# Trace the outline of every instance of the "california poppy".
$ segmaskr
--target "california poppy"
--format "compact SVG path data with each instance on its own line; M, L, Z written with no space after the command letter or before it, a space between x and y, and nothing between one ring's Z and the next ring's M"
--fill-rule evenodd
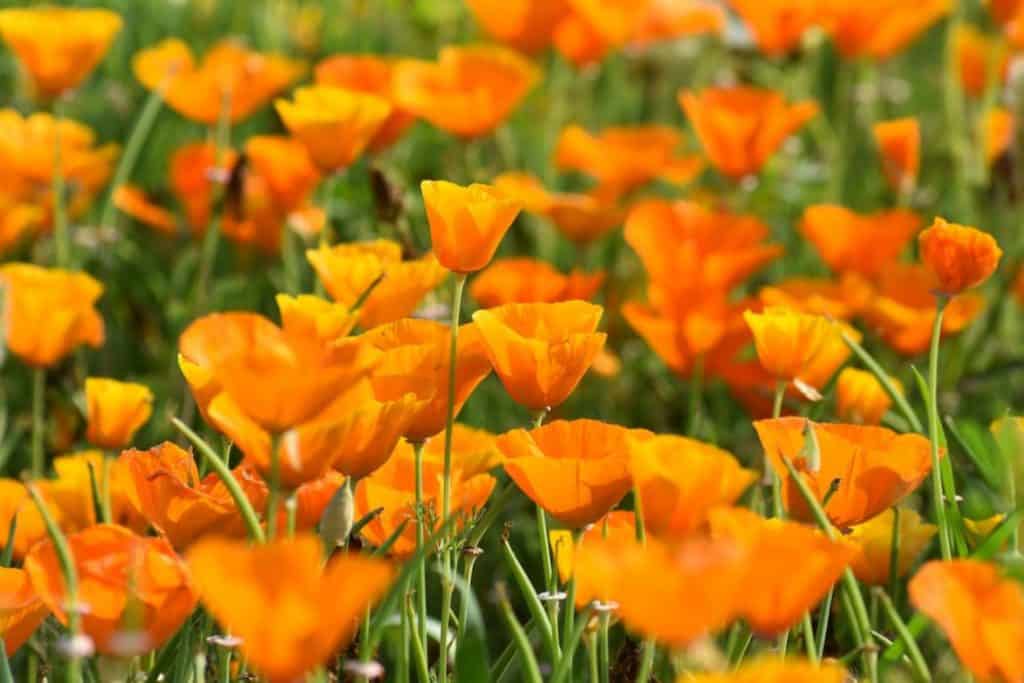
M812 100L789 105L779 92L743 86L736 87L708 89L700 93L685 91L679 93L679 101L703 146L710 161L722 173L735 179L758 173L784 141L818 113L818 107Z
M665 537L680 537L699 530L706 520L709 510L717 506L733 504L758 477L755 473L742 467L730 453L700 441L678 436L664 435L637 442L632 449L630 467L639 508L643 511L644 522L650 532Z
M566 526L578 528L594 522L607 513L628 492L631 485L629 454L633 441L651 438L648 432L586 419L570 421L555 421L529 431L517 429L498 437L497 445L505 457L504 467L507 474L529 498Z
M899 0L873 0L869 3L856 0L831 0L822 10L824 28L831 36L842 56L849 59L868 58L882 61L890 58L904 49L935 23L950 12L952 4L950 0L926 0L920 3L908 4Z
M303 534L258 546L226 539L207 539L190 548L186 557L202 603L226 630L241 639L240 652L253 667L273 683L285 683L298 679L326 661L334 653L349 642L366 610L384 594L394 576L394 568L386 561L356 554L340 554L323 566L322 543L315 535Z
M396 102L398 106L441 129L464 138L475 138L491 133L506 120L539 80L539 69L517 52L497 46L470 45L466 46L448 46L441 49L436 62L407 59L399 61L395 68L393 84Z
M869 278L874 278L887 266L896 261L923 224L918 215L908 210L897 209L867 214L860 214L842 206L823 204L808 207L804 212L799 230L816 248L822 259L833 270L840 273L854 272Z
M275 106L287 129L303 143L321 170L326 173L334 173L351 165L368 145L392 112L388 101L375 95L331 86L319 85L296 90L292 100L278 99Z
M866 522L853 527L845 538L857 546L857 553L850 564L857 579L866 584L884 586L888 584L891 575L892 554L896 514L892 508ZM938 527L923 521L920 515L913 509L901 508L899 512L899 526L895 533L899 539L896 575L902 577L908 574L916 561L935 535Z
M7 657L13 655L31 636L48 614L48 610L39 598L31 584L28 574L24 569L1 567L0 572L0 634Z
M984 154L986 162L990 166L1008 151L1013 141L1015 127L1013 114L1007 109L1000 107L993 107L981 120L981 135Z
M637 520L633 511L621 510L612 510L606 515L584 529L578 541L574 541L573 532L566 529L553 530L549 532L549 543L562 584L568 583L575 573L575 560L577 547L585 543L601 542L602 539L610 539L614 542L622 542L626 544L635 539L637 534L636 526ZM576 606L580 608L601 597L577 587L576 598Z
M795 51L799 48L807 30L816 25L819 13L813 0L729 0L728 4L744 21L750 30L759 49L765 54L771 56L781 56Z
M350 243L331 246L325 245L316 250L308 250L306 255L327 291L336 302L350 307L363 300L358 312L360 323L366 327L372 327L396 321L412 314L425 296L439 285L448 273L431 253L417 259L402 261L402 247L396 242L380 239L375 241Z
M499 244L520 211L521 203L490 185L475 184L465 187L445 181L423 181L421 188L430 228L432 246L438 260L445 268L460 274L465 274L482 269L490 262Z
M446 425L449 386L450 354L449 326L432 321L411 319L404 319L370 330L362 336L365 342L382 353L370 379L377 400L392 401L412 393L421 402L410 425L406 426L405 435L412 442L422 441L443 431ZM474 324L460 326L457 343L454 416L458 414L465 402L491 369L479 332Z
M451 458L462 470L464 475L469 477L488 472L501 464L505 458L496 444L496 436L487 430L471 427L455 422L452 433ZM440 466L444 461L446 438L446 433L442 432L425 440L423 451L424 462L435 461Z
M87 274L56 269L48 269L25 263L10 263L0 267L0 282L4 289L4 324L7 348L24 362L34 367L49 367L56 364L78 347L84 345L99 347L104 342L104 327L103 320L93 306L102 294L104 286Z
M857 335L855 331L839 322L831 321L821 316L806 314L784 308L768 307L762 313L746 312L744 318L752 331L759 359L763 367L780 381L798 381L817 389L822 388L829 378L849 357L850 351L842 339L843 333Z
M80 85L103 58L123 24L121 17L114 12L104 9L46 7L7 9L0 12L0 34L27 71L38 94L47 99L54 98ZM73 25L74 30L66 30Z
M844 368L838 376L836 390L837 414L840 420L859 424L878 425L892 404L892 400L874 374L868 371L852 368ZM894 378L889 378L898 391L902 391L902 384Z
M528 53L535 53L541 51L551 43L554 31L560 21L570 13L570 3L566 0L515 0L511 3L498 0L468 0L468 4L476 19L489 35L501 42Z
M49 610L63 623L67 623L67 609L81 607L82 632L92 639L100 653L120 655L148 652L160 646L178 630L196 606L196 597L186 566L165 540L137 536L127 529L116 525L100 524L68 536L67 541L78 577L78 595L68 595L56 550L51 542L45 541L34 546L26 558L25 567L33 587Z
M842 529L866 522L889 508L918 487L932 470L929 440L918 434L899 434L883 427L813 423L803 418L790 417L756 421L754 425L768 461L783 483L782 498L787 511L795 519L811 521L811 513L783 462L787 458L821 504L829 494L828 502L824 504L825 513L834 525ZM817 445L817 462L812 462L804 452L805 432L811 428Z
M84 528L96 522L96 512L101 502L93 498L93 485L104 501L110 501L110 522L127 527L138 533L145 532L148 525L132 503L132 487L131 474L123 464L116 460L106 460L110 457L101 450L86 450L59 456L52 463L56 478L51 480L36 480L35 485L46 500L53 501L59 510L56 516L62 528L69 531ZM105 480L102 475L105 465L110 470Z
M578 299L585 300L593 296L604 281L603 271L590 274L575 270L566 276L545 262L528 258L516 258L495 261L475 278L470 287L470 294L484 309L511 303L548 303Z
M1019 655L1024 644L1024 593L1016 580L1002 577L997 565L974 559L945 560L926 563L911 580L908 587L911 604L937 623L946 635L963 665L981 680L1017 681L1024 677L1024 662Z
M113 200L115 205L120 211L161 232L172 236L176 234L178 230L176 218L172 212L155 204L146 194L142 188L134 185L123 184L114 189Z
M909 117L878 122L873 127L874 136L878 146L886 179L893 190L904 194L915 187L920 168L920 148L921 144L920 125L916 118Z
M181 203L188 223L194 233L199 234L205 233L211 218L216 184L226 182L231 169L235 167L238 156L233 149L218 149L215 144L206 142L184 144L171 155L169 170L169 179L172 191Z
M729 673L713 673L695 674L688 679L688 683L844 683L850 679L843 667L835 662L815 663L790 656L784 658L768 656L759 656L752 661L743 663L740 667Z
M876 284L876 294L864 312L864 317L891 347L902 353L910 355L921 353L928 349L936 313L936 301L934 293L940 287L937 278L924 264L910 264L898 263L888 266L880 275ZM942 335L951 335L961 331L980 314L984 306L984 301L979 294L967 292L951 299L946 306L942 324Z
M521 202L524 210L548 219L563 236L578 245L586 245L599 239L622 223L623 213L614 196L619 190L611 186L597 188L586 193L564 192L553 192L546 189L537 177L523 172L510 172L499 175L492 181L496 188Z
M839 320L849 320L862 311L869 302L873 292L869 282L853 271L847 271L836 279L796 277L763 287L758 292L758 298L765 307L782 307Z
M558 303L512 304L476 312L473 318L478 327L491 363L509 394L520 404L533 411L545 410L562 404L576 387L604 344L607 335L596 331L603 311L600 306L581 301L570 301Z
M370 476L360 480L356 488L354 504L356 517L362 517L379 508L383 511L363 528L362 537L372 545L380 548L404 523L404 528L391 547L390 554L397 557L408 557L417 549L416 476L414 449L407 441L401 441L385 464ZM482 469L472 449L453 449L451 475L451 512L459 519L469 519L485 505L495 486L497 480ZM444 482L443 439L436 437L427 442L440 442L441 454L438 458L436 448L430 457L424 457L422 466L423 486L423 501L428 510L425 515L428 534L441 525L441 507Z
M374 95L387 101L391 106L390 113L369 142L368 149L375 152L383 150L394 144L417 119L414 115L400 108L395 100L394 78L397 60L370 54L359 55L334 55L320 62L315 69L315 80L317 84L337 87Z
M223 117L234 123L245 119L300 77L306 68L304 63L281 56L250 51L238 42L223 40L214 45L198 63L189 46L180 39L170 38L135 54L132 64L136 78L150 91L162 91L168 105L186 118L212 126Z
M119 381L105 378L87 378L85 386L88 425L87 438L91 444L102 448L113 449L124 447L130 443L135 433L149 418L152 411L153 393L144 385Z
M983 283L996 269L1003 252L992 236L975 228L949 223L941 218L936 218L932 226L918 235L921 259L937 277L941 293L951 296Z
M795 625L807 611L813 608L836 582L854 554L854 546L843 541L833 541L818 529L791 521L763 518L746 508L719 508L710 512L711 535L714 539L734 541L744 549L742 577L738 585L747 589L735 596L737 613L744 618L755 633L764 636L776 635Z
M991 38L978 28L970 25L959 25L954 39L958 62L961 84L968 95L979 98L989 86L990 80L997 84L1002 83L1008 74L1009 60L1005 45L997 38Z

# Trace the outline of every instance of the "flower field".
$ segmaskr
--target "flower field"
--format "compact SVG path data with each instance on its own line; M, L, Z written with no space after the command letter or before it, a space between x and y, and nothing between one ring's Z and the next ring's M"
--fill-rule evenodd
M326 683L334 681L592 683L1024 683L1024 501L1024 197L1024 2L1016 0L96 0L53 4L0 2L0 683Z

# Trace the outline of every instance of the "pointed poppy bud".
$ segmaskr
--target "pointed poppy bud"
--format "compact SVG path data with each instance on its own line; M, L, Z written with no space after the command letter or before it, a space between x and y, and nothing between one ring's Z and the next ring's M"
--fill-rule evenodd
M87 438L92 445L108 449L115 449L127 446L131 441L135 433L150 417L152 410L153 395L149 388L141 384L122 382L104 378L87 378L85 386L88 425Z
M878 425L892 404L892 400L873 373L853 368L845 368L840 374L837 381L837 414L841 420L861 424ZM898 390L902 392L902 384L894 378L890 378Z
M949 223L941 218L936 218L932 226L920 234L919 239L922 260L938 278L940 291L948 297L983 283L995 271L1003 253L992 236L975 228Z
M882 160L884 173L891 188L896 192L903 193L913 189L916 183L920 167L920 152L921 140L919 123L917 118L904 118L878 122L872 127Z
M438 261L446 268L457 273L465 274L480 270L490 262L499 244L519 213L522 204L490 185L476 184L465 187L444 181L423 181L421 188L430 226L431 240Z

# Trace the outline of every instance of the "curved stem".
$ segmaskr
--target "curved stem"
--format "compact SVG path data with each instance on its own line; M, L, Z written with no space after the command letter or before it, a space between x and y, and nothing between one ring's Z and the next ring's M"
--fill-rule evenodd
M424 442L420 442L414 445L415 469L415 496L417 528L417 555L424 553L423 547L425 540L425 525L423 473L423 458ZM416 595L417 620L415 627L419 634L419 640L422 644L427 642L426 568L424 559L417 568L417 582Z
M45 421L45 386L46 380L44 368L34 368L33 373L32 408L32 449L31 472L33 479L42 478L45 468L45 451L44 447L46 426Z
M944 560L949 560L952 556L949 528L946 515L939 449L939 422L937 402L938 362L943 316L947 298L941 295L938 300L931 341L929 360L928 434L931 444L931 454L932 468L931 472L933 504L940 544L941 555Z

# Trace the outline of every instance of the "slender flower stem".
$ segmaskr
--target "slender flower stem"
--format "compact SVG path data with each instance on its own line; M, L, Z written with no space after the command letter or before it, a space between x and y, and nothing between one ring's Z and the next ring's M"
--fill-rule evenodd
M771 477L772 499L772 505L773 515L778 518L784 517L784 513L782 505L781 489L780 478L769 465L766 453L765 460L765 472ZM787 382L783 381L779 381L776 385L773 407L772 417L775 419L780 418L787 385ZM784 653L784 647L782 649Z
M931 673L914 637L910 632L906 624L900 616L891 598L881 588L874 588L874 595L880 600L883 610L902 641L906 646L915 677L919 681L932 681Z
M587 638L588 661L589 669L589 679L590 683L595 683L600 680L599 667L599 657L596 633L591 633Z
M603 612L600 617L600 629L598 635L599 640L598 644L600 664L600 683L610 683L610 669L611 669L609 636L610 626L610 614L607 612Z
M424 442L419 442L414 445L415 468L415 498L417 525L417 555L423 553L423 547L425 540L425 524L423 470L423 458ZM416 590L417 614L416 628L419 634L420 643L427 643L427 633L426 572L425 560L419 564L417 571L417 586Z
M461 644L468 618L469 601L464 595L460 601L459 620L457 627L456 642ZM467 587L472 587L472 582L473 572L478 555L476 549L466 548L470 552L465 555L465 559L464 580Z
M419 633L418 629L413 629L411 633L411 640L413 655L413 659L420 683L431 683L431 678L428 665L424 642ZM404 608L408 615L412 610L412 606L407 602ZM423 624L425 627L425 620Z
M46 377L44 368L34 368L33 373L32 410L32 449L31 472L33 479L38 479L43 476L45 468L45 451L44 447L46 427L45 420L45 391Z
M949 527L946 514L939 453L939 422L937 402L938 360L944 310L948 299L940 294L937 301L937 307L933 326L929 359L928 435L931 442L931 452L932 468L931 472L933 504L940 544L941 555L944 560L951 560L952 554Z
M111 523L114 521L112 511L111 486L111 475L113 460L113 456L105 451L102 457L99 497L98 505L99 503L101 521L105 523Z
M56 252L56 265L61 268L70 268L72 264L71 244L66 205L66 186L62 156L62 144L61 127L63 123L63 108L58 97L54 102L53 108L54 120L54 164L52 182L53 217Z
M890 548L890 567L889 578L890 594L895 596L898 587L899 575L899 565L901 538L900 530L901 516L900 508L897 506L893 506L893 527L891 535Z
M825 645L827 638L835 587L831 587L820 607L818 615L818 622L816 636L817 651L814 660L820 662L824 656Z
M699 432L701 424L701 410L704 376L704 357L701 353L695 359L692 371L689 390L689 418L687 428L687 434L692 437L696 438Z
M26 488L40 514L52 543L61 569L66 595L66 604L65 608L69 638L72 642L80 634L81 628L81 609L78 603L78 576L71 550L66 538L53 518L44 500L34 484L30 482ZM81 659L73 643L69 649L68 662L65 672L67 683L78 683L82 680Z
M100 228L108 228L113 225L116 206L114 202L116 192L129 178L148 135L162 107L165 89L171 78L165 78L165 82L158 87L151 91L126 143L113 177L101 215Z
M924 433L924 426L902 392L898 390L892 380L877 361L854 339L844 332L842 336L844 342L875 376L886 392L903 414L915 432Z
M230 117L231 105L231 92L224 92L221 111L215 134L214 169L214 191L211 204L217 212L208 226L201 247L200 261L195 293L194 304L200 313L208 305L209 283L213 270L219 243L223 210L221 205L226 184L220 174L224 172L223 168L230 142L231 121Z

